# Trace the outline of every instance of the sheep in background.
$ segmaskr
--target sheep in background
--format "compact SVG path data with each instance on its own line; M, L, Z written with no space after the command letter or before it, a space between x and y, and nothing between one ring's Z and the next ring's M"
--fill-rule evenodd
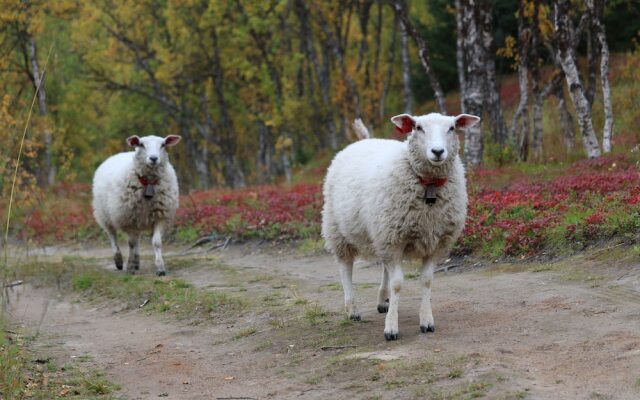
M327 249L335 255L339 266L347 313L352 320L360 320L353 293L352 273L355 256L380 259L384 265L382 280L378 294L378 312L386 313L384 335L387 340L396 340L398 336L398 301L403 282L401 263L403 258L421 258L423 267L420 279L423 290L420 311L420 329L424 333L435 329L431 305L431 285L435 264L447 256L463 229L467 208L467 196L464 169L459 156L459 141L455 131L475 125L480 119L475 116L462 114L455 117L438 114L419 116L401 114L391 119L399 132L410 135L405 142L380 139L366 139L353 143L336 155L328 170L323 189L322 233Z
M165 276L166 272L162 255L162 235L172 223L179 204L179 189L175 171L169 161L166 149L177 144L181 138L176 135L170 135L165 138L154 136L139 137L134 135L128 138L127 142L135 151L120 153L112 156L102 163L95 172L93 183L93 207L95 219L108 235L114 254L116 269L123 269L123 258L117 242L117 231L122 230L128 234L129 254L125 271L132 272L139 269L139 238L142 230L153 229L152 244L154 249L156 272L158 276Z

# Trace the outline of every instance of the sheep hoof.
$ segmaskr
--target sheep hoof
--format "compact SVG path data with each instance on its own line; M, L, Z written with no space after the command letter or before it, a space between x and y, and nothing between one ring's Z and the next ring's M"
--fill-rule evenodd
M388 341L397 340L398 338L398 333L396 332L388 332L390 333L385 332L384 335L386 340Z
M420 330L422 333L433 332L435 331L435 325L431 323L430 322L427 326L421 325L420 326Z
M389 304L389 299L385 299L385 300L384 304L379 304L377 308L378 312L381 313L386 313L388 312Z
M114 255L114 260L116 267L118 270L122 270L123 268L123 258L121 254L119 253L118 253Z
M350 320L355 321L361 321L361 316L358 314L354 314L349 316Z
M166 271L157 271L156 274L158 276L166 276Z

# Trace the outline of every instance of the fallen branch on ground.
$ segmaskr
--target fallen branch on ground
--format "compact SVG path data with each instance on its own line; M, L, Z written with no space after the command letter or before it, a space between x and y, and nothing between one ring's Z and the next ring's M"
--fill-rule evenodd
M25 282L21 280L18 280L4 285L3 288L8 288L18 286L23 284Z
M359 346L355 345L345 345L343 346L325 346L321 347L321 350L325 351L328 350L334 350L350 348L356 348Z
M225 250L231 240L231 237L229 236L225 239L224 243L213 245L215 246L210 247L207 251L211 251L220 248L221 250Z

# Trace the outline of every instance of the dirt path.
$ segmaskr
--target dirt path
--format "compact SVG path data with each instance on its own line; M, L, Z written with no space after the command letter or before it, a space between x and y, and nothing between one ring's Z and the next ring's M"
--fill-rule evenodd
M175 269L172 273L205 290L226 290L258 300L255 307L230 320L193 326L169 317L144 315L143 310L123 311L113 302L96 307L46 290L23 287L14 291L10 312L14 320L40 329L42 349L66 363L80 358L104 370L110 380L123 386L119 394L131 399L171 398L176 399L252 398L301 399L358 398L454 398L607 399L638 399L640 395L640 266L619 254L585 255L551 265L504 265L436 276L433 293L436 333L427 335L419 333L417 313L419 291L410 266L400 305L400 341L385 343L382 333L385 317L376 311L375 297L380 271L376 265L359 264L353 274L364 323L350 323L342 317L342 291L336 284L336 268L331 258L235 247L220 256L229 268L220 268L209 254L188 255L189 267ZM186 259L167 254L169 269ZM101 256L93 262L107 266L107 258Z

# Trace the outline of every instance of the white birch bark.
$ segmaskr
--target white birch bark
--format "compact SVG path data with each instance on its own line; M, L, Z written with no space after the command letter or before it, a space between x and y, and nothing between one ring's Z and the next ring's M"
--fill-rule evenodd
M604 4L603 0L595 0L595 8L594 5L594 0L587 0L588 6L591 10L596 37L601 50L600 69L600 74L603 97L604 112L603 143L603 153L607 153L611 151L611 139L613 132L613 127L614 121L609 78L609 51L606 39L606 30L601 19Z
M461 0L461 7L463 11L463 23L467 30L467 34L464 39L464 47L468 62L466 78L466 88L464 101L466 113L478 116L483 116L484 89L485 79L484 62L485 56L479 23L479 15L478 4L476 0ZM465 131L464 157L466 165L477 165L481 164L483 155L482 138L482 129L481 124L477 124Z
M568 14L568 9L570 5L568 0L555 0L555 23L558 54L558 58L564 72L572 101L575 109L578 122L582 136L584 148L589 158L599 157L601 153L599 144L595 134L589 103L585 95L576 63L573 46L571 45L574 39L572 24Z
M440 113L446 114L446 109L444 93L438 80L434 70L433 70L429 54L427 43L419 34L409 19L407 10L406 1L402 0L390 1L397 15L401 21L403 26L406 31L415 41L419 51L419 57L425 73L429 79Z

